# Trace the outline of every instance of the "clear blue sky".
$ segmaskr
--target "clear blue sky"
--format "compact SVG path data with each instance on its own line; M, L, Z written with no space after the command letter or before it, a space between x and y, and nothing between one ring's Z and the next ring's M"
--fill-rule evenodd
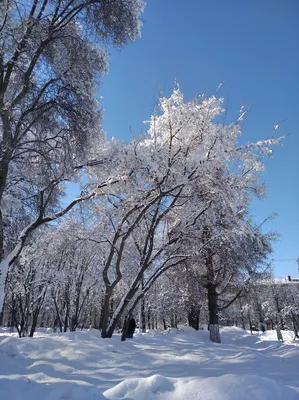
M269 137L275 124L285 119L279 131L280 135L288 134L283 146L275 151L273 158L268 161L264 178L268 183L268 199L252 202L252 212L258 222L273 212L278 213L279 217L265 227L281 234L281 240L275 245L274 260L292 260L274 262L276 276L298 276L296 259L299 255L299 176L299 134L298 130L299 108L299 0L158 0L149 0L143 17L144 23L141 39L120 51L112 49L110 70L98 92L104 96L103 105L105 110L103 125L109 137L113 136L119 139L129 140L131 136L130 130L137 134L146 127L141 123L148 118L157 100L159 93L170 94L175 80L179 82L185 97L190 99L201 92L223 96L228 100L229 114L234 118L242 104L254 106L245 122L244 131L246 141ZM222 81L226 82L220 91L216 92L217 85Z

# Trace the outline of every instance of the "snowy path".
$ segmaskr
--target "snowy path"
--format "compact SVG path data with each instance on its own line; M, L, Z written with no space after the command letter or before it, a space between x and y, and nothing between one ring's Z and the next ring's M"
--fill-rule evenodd
M223 344L213 344L208 339L208 332L196 332L188 328L181 331L164 334L158 333L142 335L136 335L134 340L121 343L118 335L111 339L102 340L98 331L58 334L47 334L39 333L35 339L25 338L19 339L5 333L0 334L0 399L19 400L53 400L64 399L89 400L93 399L160 400L188 400L201 399L204 395L206 400L260 400L299 400L299 347L276 342L273 332L262 335L249 335L237 328L225 328L222 332ZM16 344L19 354L13 358L5 354L14 349Z

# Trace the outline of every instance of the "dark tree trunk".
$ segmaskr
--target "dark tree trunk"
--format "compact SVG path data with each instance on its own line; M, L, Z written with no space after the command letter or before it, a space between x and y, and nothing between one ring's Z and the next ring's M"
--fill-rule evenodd
M244 329L246 329L244 316L242 312L241 317L241 321L242 329L246 330Z
M207 284L208 294L208 299L209 319L210 341L217 343L221 343L221 341L219 329L218 306L218 296L216 288L216 285L212 283Z
M270 323L271 321L271 328L273 331L274 327L274 322L271 318Z
M121 341L126 341L126 337L130 322L131 316L129 315L130 316L126 317L124 325L122 330Z
M110 300L112 293L112 291L109 291L107 288L103 302L101 313L101 320L100 324L101 328L101 334L102 338L106 338L107 336L107 332L109 316L110 307Z
M56 318L54 320L54 330L56 326L56 320L59 325L60 332L62 333L63 329L63 326L59 312L59 309L57 303L56 298L54 295L53 298L56 314Z
M110 306L109 315L110 319L112 318L114 311L114 301L112 297L110 301Z
M172 328L175 327L174 316L173 312L172 314L171 312L171 319L170 324Z
M64 323L64 327L63 332L67 332L68 324L68 308L65 315Z
M142 333L146 333L146 318L145 307L145 303L144 294L141 298L141 327ZM144 288L144 279L142 278L141 283L141 287L143 291Z
M1 148L0 175L0 204L1 204L6 184L8 174L9 166L11 160L13 149L12 142L13 138L10 126L8 113L1 110L1 116L3 132L2 131L3 137L3 142ZM5 221L3 221L3 215L0 207L0 263L3 259L4 255L4 225ZM1 98L0 105L0 109L5 108L3 101ZM0 313L2 313L3 307L0 308Z
M208 298L209 321L210 341L217 343L221 343L219 328L218 307L218 300L217 285L215 279L215 273L213 263L213 254L211 249L207 249L207 254L205 262L207 270L207 284L206 286ZM210 238L208 227L204 233L204 239L208 241Z
M190 310L187 317L188 318L188 322L189 326L195 329L195 330L199 330L199 323L200 311L195 308L195 306L191 306Z
M100 315L99 326L99 330L102 331L103 323L103 311L104 299L101 300Z
M39 312L40 310L39 309L37 310L33 313L32 322L29 334L29 337L33 337L36 329L37 323Z
M0 326L4 325L3 324L4 313L6 298L6 294L4 297L3 306L1 310L0 308ZM3 243L2 246L3 248ZM0 272L1 274L1 270Z
M194 329L198 331L199 329L199 318L200 314L199 310L196 314L196 317Z
M147 314L148 328L150 331L151 327L151 309L149 306Z
M40 328L43 328L45 324L45 320L46 316L45 310L44 310L41 317L40 324L39 323Z
M253 329L252 321L249 315L248 317L250 329L251 335L253 331Z
M145 302L144 297L142 297L141 302L141 325L142 333L146 333L146 321L145 306Z
M164 330L167 330L167 326L165 318L163 318L163 326Z

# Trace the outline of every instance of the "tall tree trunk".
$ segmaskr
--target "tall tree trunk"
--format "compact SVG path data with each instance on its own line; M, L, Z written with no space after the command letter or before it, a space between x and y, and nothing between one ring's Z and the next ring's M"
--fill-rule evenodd
M59 314L59 309L57 303L56 298L53 294L53 298L56 314L56 318L54 320L54 330L56 325L55 323L57 318L57 322L59 323L59 327L61 334L63 330L63 325L61 319L60 312Z
M252 321L250 315L248 316L250 331L252 335L253 332L253 328Z
M246 330L244 329L246 329L245 323L245 320L243 312L241 312L241 321L242 329Z
M220 333L219 329L218 306L218 300L217 285L215 281L215 273L213 265L213 254L211 249L207 249L207 257L205 261L206 266L207 270L207 284L206 286L208 294L209 323L210 339L213 342L217 343L221 343ZM210 237L209 232L207 229L205 239L209 240Z
M219 328L218 307L218 303L217 299L218 295L216 289L216 285L210 283L207 288L208 290L208 299L209 319L210 341L217 343L221 343Z
M0 308L0 328L3 324L4 314L5 307L6 295L4 295L3 306L1 310ZM0 272L1 274L1 270Z
M167 326L165 318L163 318L163 329L166 330L167 330Z
M36 309L33 313L32 319L32 323L30 328L29 337L33 337L37 326L38 316L39 316L40 308Z
M148 328L150 331L151 327L151 310L150 306L149 306L147 314L147 320Z
M142 333L146 333L146 319L145 306L145 302L144 297L142 297L141 302L141 327Z
M171 313L170 324L172 328L175 327L174 318L174 313Z
M193 304L190 308L190 310L187 315L188 321L189 326L195 329L195 330L199 330L199 320L200 312Z
M106 288L105 297L104 296L101 312L101 319L100 323L101 329L101 334L102 338L106 338L107 336L107 331L109 318L110 310L110 299L112 295L112 290L111 290L108 288Z
M4 224L2 211L0 206L0 261L2 261L4 254ZM1 274L1 270L0 272Z
M176 325L178 325L177 314L175 310L174 312L174 326L175 328L179 327Z
M39 299L38 304L37 304L35 309L32 314L32 322L29 335L31 337L33 337L34 334L37 326L38 319L40 312L42 306L45 298L46 292L46 290L45 289L43 294Z
M209 316L209 320L210 340L213 342L217 343L221 343L221 341L219 329L218 306L218 296L215 284L209 283L207 287L208 291L208 302Z

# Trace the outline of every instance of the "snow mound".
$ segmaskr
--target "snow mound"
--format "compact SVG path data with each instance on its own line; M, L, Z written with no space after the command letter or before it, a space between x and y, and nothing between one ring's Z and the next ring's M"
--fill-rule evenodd
M221 332L223 332L235 334L244 334L245 330L239 327L235 326L225 326L220 328L221 330Z
M102 394L100 390L96 388L88 386L84 386L71 383L53 383L49 385L40 384L29 379L28 376L20 376L14 379L12 386L10 379L0 379L0 398L3 399L19 400L30 399L35 400L39 399L48 400L107 400Z
M7 337L0 342L0 353L3 353L10 357L15 357L19 355L18 347L17 347L15 338L9 337Z
M104 396L110 400L137 400L141 399L154 400L197 400L202 398L206 400L253 400L299 400L299 394L293 390L271 379L250 375L239 376L235 375L225 375L218 377L203 378L187 380L185 379L172 379L157 375L146 378L141 378L127 379L116 386L104 392Z
M115 353L119 352L118 351L115 347L114 345L106 345L105 347L105 351Z
M260 400L298 400L299 398L297 392L282 384L271 379L253 375L242 375L244 376L228 374L218 377L208 378L199 383L198 389L206 399L213 400L211 399L226 400L253 400L251 399Z
M160 375L154 375L147 378L134 378L125 380L119 384L112 388L104 392L104 396L109 399L123 399L127 400L136 399L158 399L167 398L167 392L173 393L175 388L171 380Z
M83 400L107 400L98 390L90 387L82 387L72 384L65 384L60 387L54 390L47 396L46 395L46 400Z

